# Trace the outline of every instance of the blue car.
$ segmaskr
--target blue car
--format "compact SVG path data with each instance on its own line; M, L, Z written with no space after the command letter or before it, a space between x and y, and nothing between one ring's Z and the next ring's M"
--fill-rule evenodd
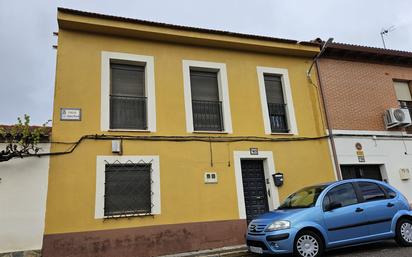
M308 257L316 257L321 256L324 250L351 245L354 245L394 238L400 246L412 246L412 212L407 200L398 190L387 184L379 181L366 179L352 179L306 187L292 194L283 202L277 210L263 214L249 223L247 234L247 244L250 252L265 254L281 254L292 253L297 256Z

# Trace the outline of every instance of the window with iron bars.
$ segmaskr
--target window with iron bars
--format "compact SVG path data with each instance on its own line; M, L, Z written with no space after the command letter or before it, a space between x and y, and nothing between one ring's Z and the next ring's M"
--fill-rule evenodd
M104 209L104 217L111 217L141 215L150 215L152 208L152 195L151 186L152 182L151 175L152 169L150 163L133 163L129 162L125 163L105 164L105 186Z
M147 99L145 95L145 66L124 64L110 63L111 77L110 112L110 129L136 129L147 130Z
M190 70L191 89L192 99L192 108L194 131L223 131L224 129L222 116L222 103L219 97L219 91L217 73L216 71L206 71Z
M287 117L286 109L286 105L284 101L283 88L281 78L282 77L278 75L268 74L264 74L265 89L268 108L268 111L271 128L271 131L275 133L285 133L289 132L288 122Z

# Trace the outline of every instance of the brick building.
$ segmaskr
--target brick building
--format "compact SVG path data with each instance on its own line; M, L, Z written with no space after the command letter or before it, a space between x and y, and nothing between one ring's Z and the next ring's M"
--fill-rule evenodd
M386 181L401 190L410 201L412 201L412 182L408 175L412 168L412 132L408 118L412 101L410 88L412 79L412 53L392 50L336 43L332 43L327 45L321 57L317 62L330 131L333 135L332 143L335 149L338 164L337 171L338 178L367 177ZM399 109L405 116L406 122L396 122L387 125L384 120L384 115L390 108Z

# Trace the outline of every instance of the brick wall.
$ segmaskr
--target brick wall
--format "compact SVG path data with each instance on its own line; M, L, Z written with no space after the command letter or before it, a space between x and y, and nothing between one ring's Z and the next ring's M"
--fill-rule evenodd
M324 58L320 60L320 74L322 79L326 105L330 116L331 127L334 129L345 130L361 130L386 131L383 119L384 110L393 107L399 107L394 88L393 80L403 80L412 81L412 68L406 67L376 64L370 63L339 60Z

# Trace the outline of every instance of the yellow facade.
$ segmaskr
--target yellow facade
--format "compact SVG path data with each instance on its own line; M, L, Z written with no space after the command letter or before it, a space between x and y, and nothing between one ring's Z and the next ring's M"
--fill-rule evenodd
M311 63L311 58L318 51L317 47L200 32L195 32L138 24L95 17L89 17L74 13L60 12L59 17L59 28L52 142L73 142L85 135L180 136L239 137L253 136L279 138L323 137L325 132L317 90L306 78L306 73ZM238 200L234 170L234 151L248 151L252 147L273 153L275 169L284 173L285 184L277 189L281 200L294 191L306 185L335 180L328 141L323 138L317 140L274 142L211 142L212 160L209 142L176 142L123 140L123 155L158 155L160 159L160 178L161 214L147 217L123 218L106 220L94 218L96 186L96 155L116 156L111 150L111 140L83 140L71 154L51 156L46 216L45 235L64 233L170 224L239 219ZM156 99L156 132L105 132L100 130L101 108L101 51L115 52L154 56ZM187 133L186 128L182 60L191 60L226 63L233 134L215 134ZM282 68L288 70L298 131L298 135L265 135L258 84L257 66ZM60 121L60 111L62 107L81 108L82 121ZM219 179L217 184L204 184L204 171L216 171ZM51 152L65 151L69 145L54 143Z

